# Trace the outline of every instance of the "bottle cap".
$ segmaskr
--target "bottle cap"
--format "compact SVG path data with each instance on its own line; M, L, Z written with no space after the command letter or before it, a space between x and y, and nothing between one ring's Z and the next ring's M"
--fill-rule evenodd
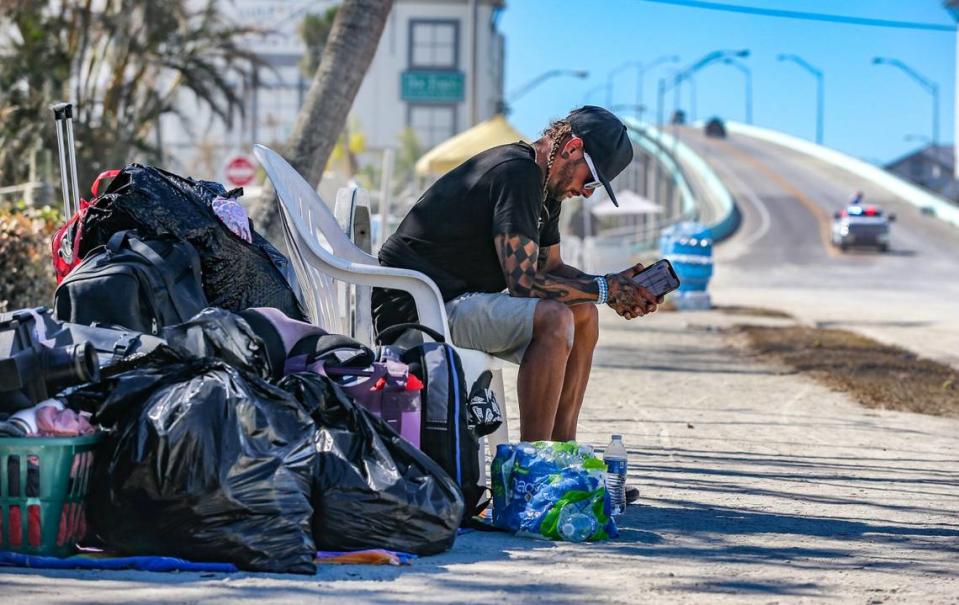
M614 434L611 437L613 441L617 440L621 440L622 439L622 435L620 434Z

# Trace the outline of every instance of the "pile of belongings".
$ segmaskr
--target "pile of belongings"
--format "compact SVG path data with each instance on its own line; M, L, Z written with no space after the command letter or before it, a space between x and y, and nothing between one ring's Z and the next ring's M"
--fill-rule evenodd
M87 505L90 543L119 554L165 556L230 563L244 570L314 574L316 552L385 549L418 555L436 554L451 547L461 524L477 510L475 477L448 466L445 459L468 459L469 455L427 455L429 444L418 441L427 420L425 377L413 374L426 366L397 351L385 358L347 337L329 334L307 323L289 261L254 230L237 200L242 191L228 192L219 184L185 178L151 167L133 164L122 170L78 220L77 261L62 272L52 310L40 306L0 315L0 435L77 435L99 428L106 433L96 452ZM448 431L467 431L471 438L448 441L476 445L476 426L467 426L464 414L444 414L463 422ZM447 368L451 385L464 390L461 366ZM469 402L466 389L449 400ZM12 418L18 414L34 419L33 425ZM472 474L478 463L472 449Z

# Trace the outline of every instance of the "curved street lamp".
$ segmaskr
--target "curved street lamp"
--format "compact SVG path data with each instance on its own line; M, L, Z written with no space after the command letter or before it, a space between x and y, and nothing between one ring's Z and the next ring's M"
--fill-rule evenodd
M747 49L735 50L726 49L713 51L705 55L697 61L684 69L679 71L673 76L671 85L664 77L659 80L659 86L657 102L657 117L658 123L662 124L663 97L668 89L677 89L682 85L683 81L688 79L699 70L717 61L727 58L744 58L749 56L751 52ZM674 90L675 101L678 106L678 100L679 90Z
M615 75L628 68L633 67L637 67L637 92L635 105L638 107L643 106L643 92L644 76L646 72L659 65L666 63L677 63L680 59L679 55L663 55L648 63L644 63L641 61L629 61L622 64L610 71L607 76L606 106L610 108L613 104L613 79ZM641 117L640 113L637 117Z
M732 58L727 58L723 60L724 64L734 67L743 73L745 77L745 116L747 124L753 124L752 101L752 77L751 70L743 63Z
M544 72L526 83L509 94L508 99L508 103L503 102L503 113L507 112L506 107L534 89L545 81L555 77L568 76L584 79L588 77L589 73L587 70L563 69L555 69Z
M886 64L898 68L903 71L917 82L924 89L931 94L933 102L932 113L932 137L933 145L938 145L939 137L939 89L938 84L924 76L899 60L894 58L876 57L871 61L875 65Z
M793 54L784 54L782 53L777 55L777 60L782 61L790 61L795 63L804 69L815 77L817 81L817 113L816 136L816 143L822 145L823 141L824 100L824 79L823 72L813 66L797 55Z

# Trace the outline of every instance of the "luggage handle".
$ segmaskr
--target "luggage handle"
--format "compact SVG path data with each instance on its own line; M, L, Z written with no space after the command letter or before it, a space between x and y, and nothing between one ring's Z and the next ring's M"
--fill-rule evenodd
M419 331L424 333L431 337L436 343L445 343L445 339L443 335L431 328L418 323L403 323L388 327L377 334L375 338L376 342L381 344L383 340L404 331L410 329Z
M358 351L353 359L368 359L371 364L375 359L375 354L371 349L361 344L346 336L334 334L325 334L318 337L316 342L315 349L307 354L311 360L315 360L340 350L347 350Z
M73 104L66 102L60 102L51 106L54 116L57 134L61 180L64 203L64 217L67 221L78 211L80 206L73 123ZM72 194L68 185L68 177L72 188ZM66 149L64 140L66 138ZM69 166L69 177L67 171Z
M91 187L91 192L94 198L99 197L99 189L100 185L103 180L115 178L121 171L117 169L112 169L101 172L94 181Z

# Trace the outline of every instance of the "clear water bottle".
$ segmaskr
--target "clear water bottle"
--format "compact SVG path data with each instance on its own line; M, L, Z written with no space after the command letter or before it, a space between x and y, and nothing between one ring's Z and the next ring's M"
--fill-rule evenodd
M569 504L564 507L560 513L558 521L558 530L560 535L564 541L577 542L581 542L585 541L596 532L598 524L594 516L579 510L575 505Z
M607 467L607 489L610 495L611 506L613 515L618 515L624 512L626 503L625 494L625 486L627 474L628 455L621 435L614 434L604 453L604 461Z

